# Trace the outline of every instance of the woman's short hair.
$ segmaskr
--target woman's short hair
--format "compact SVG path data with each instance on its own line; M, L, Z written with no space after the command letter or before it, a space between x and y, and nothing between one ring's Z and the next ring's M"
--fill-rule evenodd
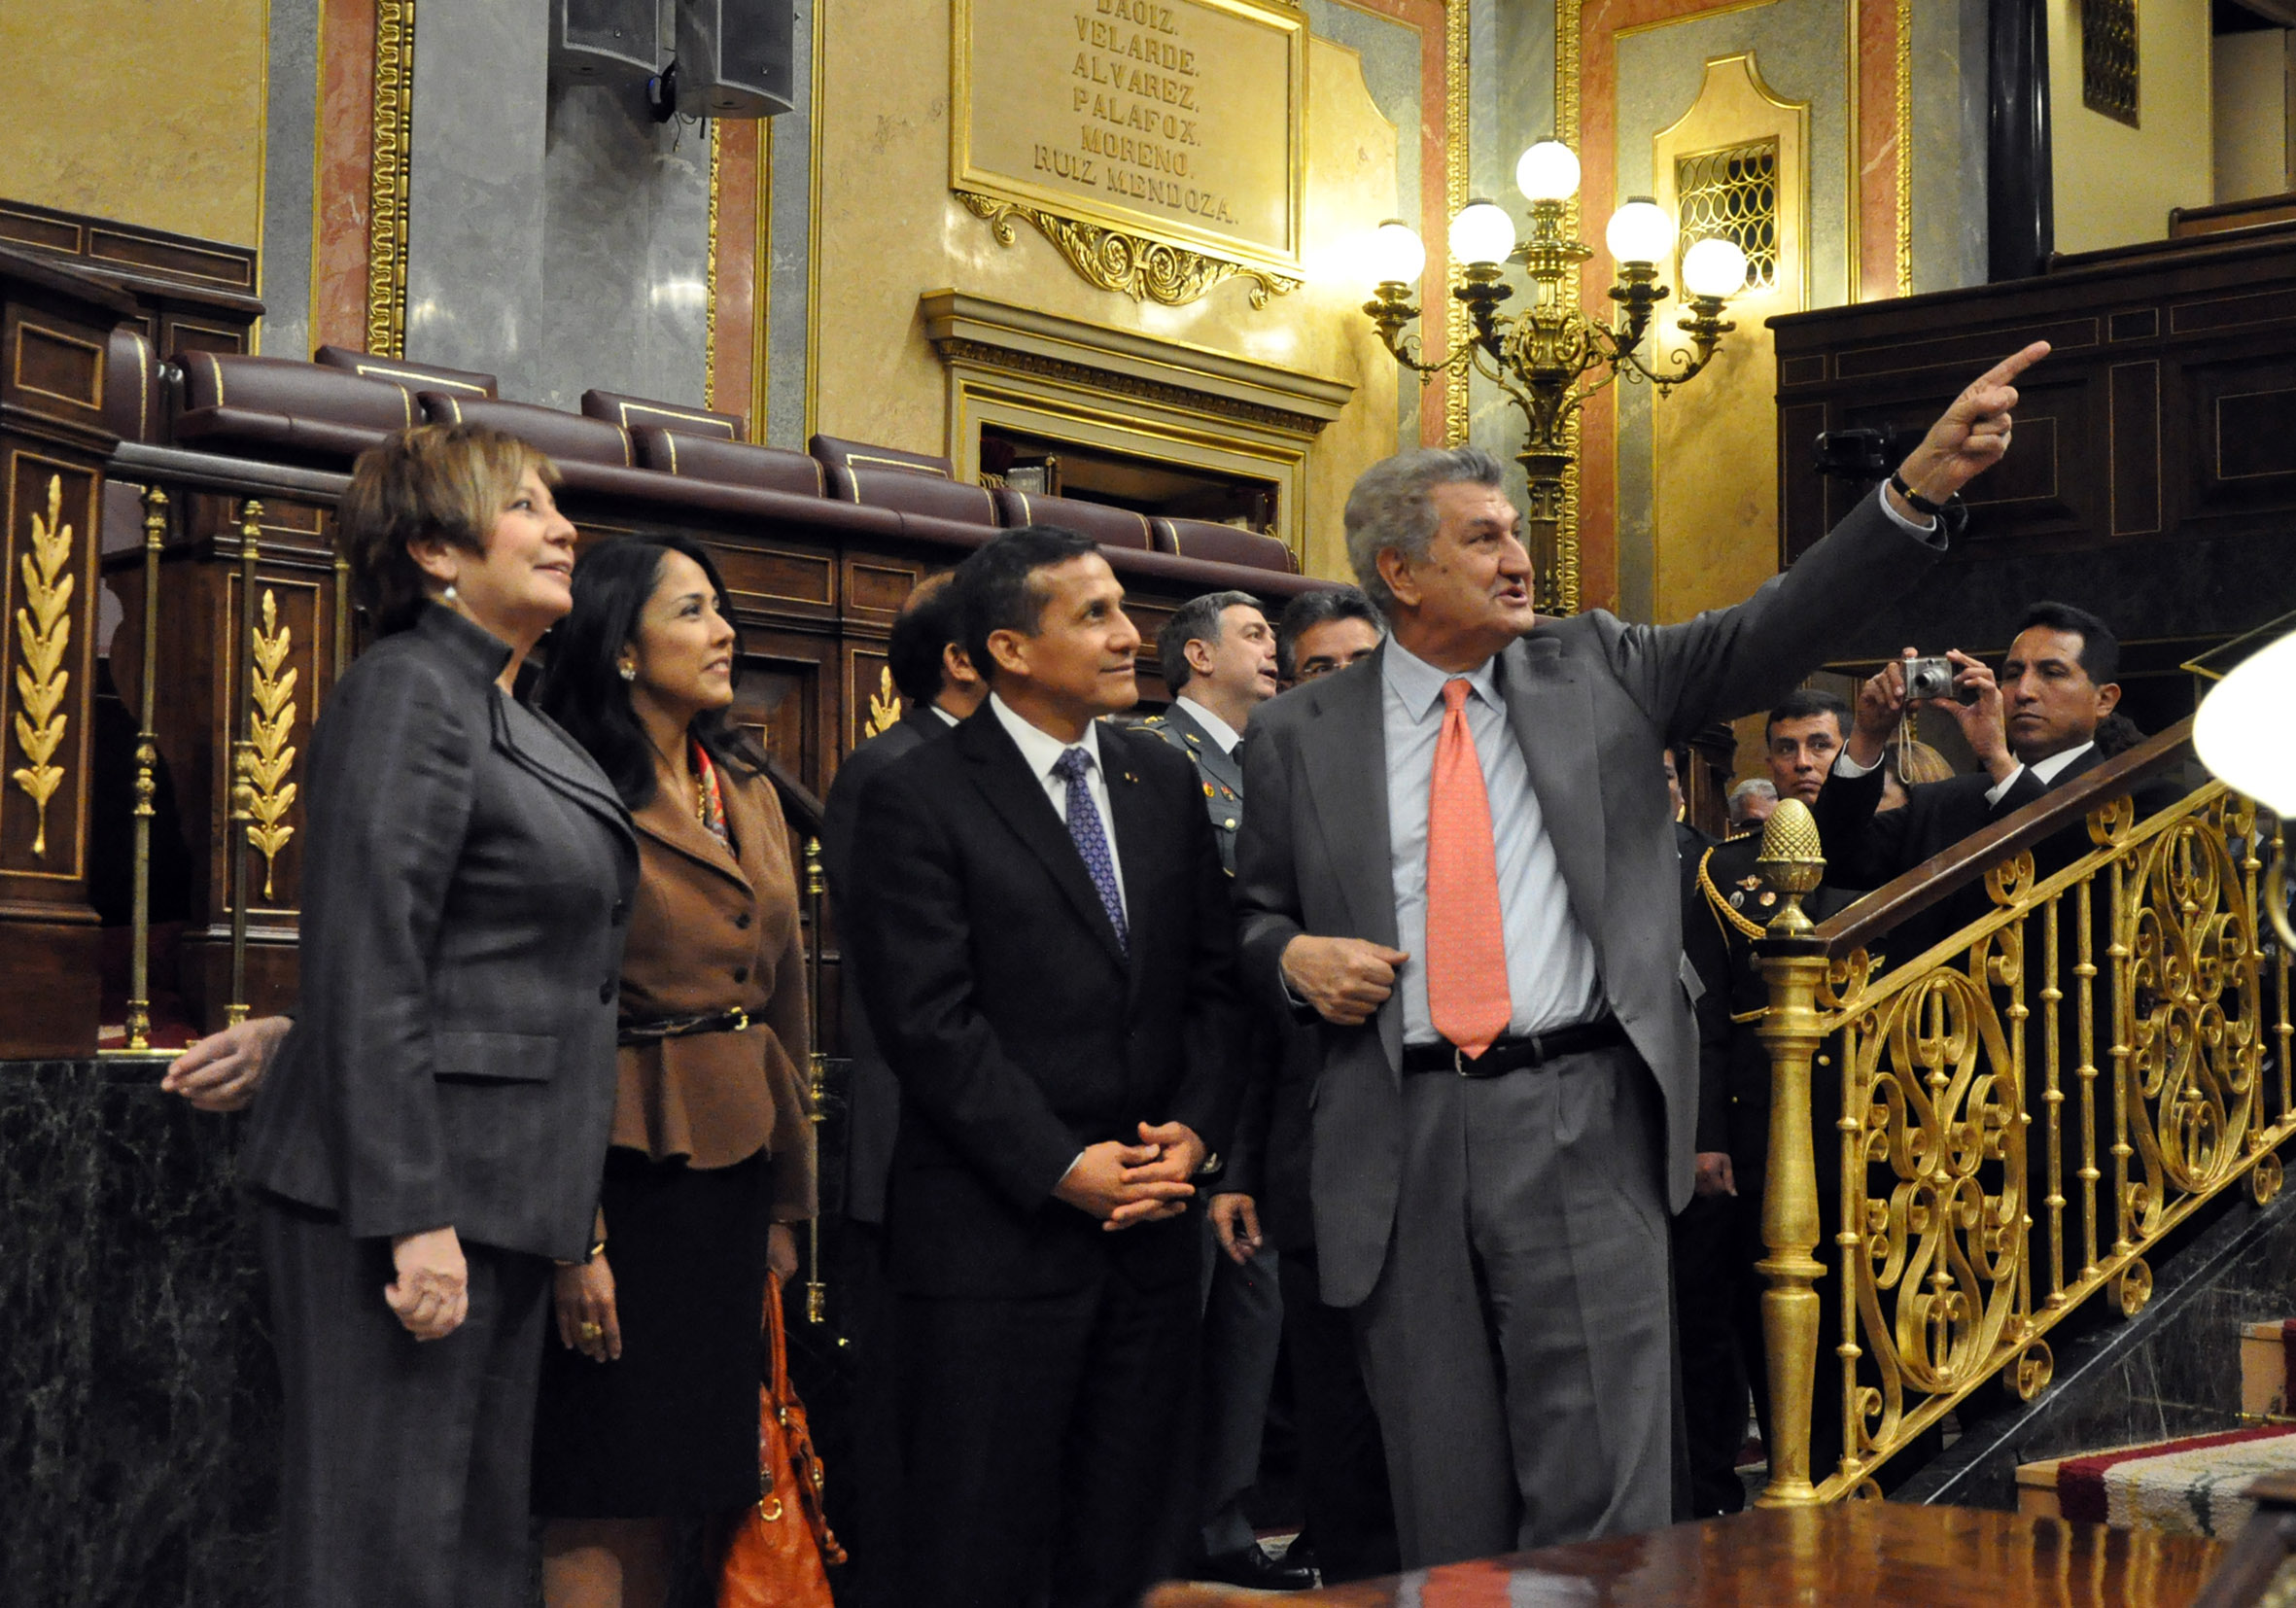
M657 588L666 555L675 551L694 561L706 576L720 613L731 625L735 617L721 576L704 546L685 537L667 532L610 538L583 553L573 574L573 609L543 643L544 667L534 702L590 752L631 811L646 807L657 790L656 755L631 702L631 685L618 672L623 653L636 640L644 607ZM764 772L767 758L746 732L732 723L729 709L716 709L696 715L688 729L713 762L739 775ZM738 684L742 648L738 625L732 660Z
M1357 478L1342 511L1347 552L1359 585L1375 609L1391 615L1396 603L1377 571L1377 553L1391 546L1409 558L1423 558L1441 522L1430 495L1439 484L1468 483L1496 487L1503 482L1503 468L1489 452L1471 444L1445 448L1419 448L1396 454L1372 466Z
M519 438L482 424L456 424L412 426L360 455L338 508L336 543L347 564L353 592L380 636L411 627L428 598L427 578L408 551L408 543L431 537L474 554L484 551L497 518L512 500L526 472L533 469L546 484L557 484L560 473L543 453Z

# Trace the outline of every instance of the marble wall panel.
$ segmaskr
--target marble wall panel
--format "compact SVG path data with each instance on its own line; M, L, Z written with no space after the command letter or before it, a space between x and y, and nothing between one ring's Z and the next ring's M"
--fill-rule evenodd
M45 1608L235 1607L267 1600L279 1407L249 1205L234 1183L235 1120L201 1116L156 1087L152 1063L0 1063L0 1597Z
M1984 283L1987 275L1986 164L1982 158L1988 136L1988 8L1984 0L1961 0L1957 3L1914 7L1913 27L1912 176L1913 291L1920 294Z
M813 99L819 15L815 4L798 3L793 37L793 80L799 95L796 109L771 121L766 137L767 192L761 202L767 212L767 236L760 269L765 355L765 417L754 432L755 437L781 447L802 448L813 429L815 354L809 346L813 329L811 264L815 248L814 226L818 151Z
M267 97L260 290L266 310L258 330L259 350L274 357L306 358L310 351L315 163L320 0L269 0Z
M706 128L684 120L653 123L635 86L581 86L550 89L543 180L539 319L522 399L573 410L588 387L702 405L707 333L710 146Z
M1363 80L1375 107L1400 132L1420 127L1427 111L1423 103L1422 37L1418 30L1388 16L1348 5L1342 0L1306 0L1312 33L1353 50L1361 59ZM1398 451L1418 444L1418 415L1422 387L1418 377L1397 365ZM1396 164L1394 216L1410 221L1424 215L1424 175L1421 164L1402 158Z
M405 356L496 374L507 398L539 401L550 375L544 266L548 188L544 148L549 117L544 50L550 0L494 0L487 5L426 8L416 26L406 284Z
M316 241L313 253L309 333L312 346L330 343L363 350L366 343L368 226L371 215L372 112L375 30L371 0L356 5L337 0L323 7L319 19L319 117L313 208Z

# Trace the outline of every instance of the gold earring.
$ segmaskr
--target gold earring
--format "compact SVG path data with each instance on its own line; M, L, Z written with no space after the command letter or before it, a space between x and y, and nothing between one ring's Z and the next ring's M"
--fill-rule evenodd
M623 662L618 665L618 674L625 682L634 682L637 678L637 670L633 663Z

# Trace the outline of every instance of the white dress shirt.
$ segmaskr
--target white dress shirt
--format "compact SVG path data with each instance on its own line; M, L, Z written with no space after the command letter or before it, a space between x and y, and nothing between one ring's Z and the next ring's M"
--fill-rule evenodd
M2029 767L2019 762L2009 774L1986 791L1988 806L1997 805L2028 768L2045 789L2071 763L2095 746L2092 740L2035 762ZM1833 768L1834 773L1846 779L1856 779L1868 774L1883 761L1877 758L1874 765L1861 765L1851 759L1846 747L1838 755Z
M948 726L953 728L960 723L957 717L936 703L926 706Z
M1605 1005L1595 950L1575 913L1528 770L1497 686L1495 660L1464 677L1473 688L1464 709L1482 769L1492 821L1512 1012L1508 1031L1518 1036L1593 1021ZM1411 957L1401 970L1403 1036L1409 1046L1440 1041L1429 1013L1425 971L1427 838L1433 765L1444 718L1443 687L1453 677L1416 657L1390 636L1383 659L1383 699L1392 877L1400 947Z
M1119 900L1129 922L1129 903L1125 894L1123 871L1109 808L1109 794L1100 760L1097 721L1088 722L1081 742L1070 745L1031 724L1008 706L999 696L991 692L989 702L996 717L1046 791L1060 820L1066 823L1068 783L1052 769L1070 747L1081 748L1089 757L1083 780L1098 815L1116 883Z
M1224 755L1232 755L1241 740L1241 735L1207 708L1183 694L1174 700L1175 706L1183 708L1205 731L1219 747Z

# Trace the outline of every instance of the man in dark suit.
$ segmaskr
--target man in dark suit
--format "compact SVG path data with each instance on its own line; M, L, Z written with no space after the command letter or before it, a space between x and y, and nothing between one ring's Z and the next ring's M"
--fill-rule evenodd
M1531 608L1531 565L1496 462L1473 447L1405 454L1365 472L1346 508L1350 561L1391 627L1374 657L1267 706L1255 717L1236 881L1247 977L1270 1006L1289 998L1326 1023L1314 1115L1311 1191L1325 1299L1355 1308L1372 1393L1380 1414L1406 1567L1656 1527L1673 1517L1673 1430L1666 1216L1691 1193L1698 1069L1680 919L1680 877L1658 752L1713 721L1776 701L1841 642L1864 609L1911 583L1940 551L1933 508L2005 451L2015 376L2048 350L2037 342L1980 378L1950 406L1886 488L1746 603L1670 627L1631 626L1600 612L1541 622Z
M1766 1281L1755 1266L1765 1255L1760 1225L1770 1109L1770 1060L1757 1034L1769 995L1753 948L1783 897L1757 868L1763 829L1758 825L1704 851L1692 864L1694 898L1686 919L1685 945L1708 992L1700 1001L1703 1041L1707 1005L1720 1007L1723 1039L1719 1062L1709 1059L1702 1073L1701 1150L1720 1148L1725 1190L1688 1207L1719 1226L1699 1256L1700 1303L1725 1338L1732 1367L1712 1352L1703 1370L1685 1358L1686 1412L1694 1510L1699 1517L1740 1510L1745 1495L1734 1466L1744 1440L1749 1390L1766 1434L1770 1420L1759 1303ZM1813 804L1843 743L1849 706L1831 692L1802 687L1772 708L1764 723L1764 755L1773 798ZM1812 1467L1824 1479L1838 1457L1839 1414L1821 1411L1813 1416ZM1822 921L1856 897L1830 881L1803 899L1803 911ZM1837 1195L1821 1186L1822 1241L1814 1253L1830 1271ZM1831 1359L1839 1308L1821 1304L1819 1356ZM1829 1115L1815 1126L1826 1134L1838 1101L1823 1077L1813 1082L1813 1105ZM1830 1177L1837 1148L1818 1145L1821 1175ZM1678 1261L1678 1274L1691 1277L1687 1256Z
M848 933L879 1047L900 1082L902 1110L886 1208L891 1274L900 1304L905 1604L1000 1608L1127 1604L1162 1572L1193 1407L1200 1249L1186 1207L1234 1117L1238 1030L1228 889L1191 766L1158 741L1099 719L1134 703L1137 632L1124 613L1122 587L1089 540L1032 526L1001 536L959 567L968 654L994 690L948 741L923 744L886 769L863 795Z
M1969 775L1907 787L1904 807L1882 812L1884 747L1898 728L1906 706L1901 663L1890 665L1861 687L1855 724L1813 809L1825 843L1829 883L1869 889L1881 886L2102 762L2096 734L2119 703L2117 640L2103 620L2070 606L2040 602L2027 612L1998 679L1971 655L1950 649L1958 697L1930 700L1957 722L1982 769ZM1911 918L1896 929L1891 953L1909 959L1992 908L1981 885ZM2043 877L2089 848L2085 830L2061 834L2036 852L2036 869Z
M885 1199L899 1112L899 1086L875 1044L850 952L842 957L841 1002L850 1068L847 1088L846 1180L845 1331L854 1350L853 1463L850 1478L831 1487L838 1526L849 1544L853 1589L864 1608L893 1608L898 1602L899 1466L893 1406L896 1392L892 1364L896 1318L885 1266ZM887 650L889 675L908 707L900 719L857 745L840 765L824 804L821 837L828 891L840 928L852 887L860 799L868 784L900 756L947 734L986 699L987 687L963 651L959 603L949 573L924 578L911 591L893 624Z
M1894 663L1861 686L1855 727L1815 808L1828 862L1827 880L1877 888L2092 770L2107 757L2099 739L2119 705L2117 638L2102 619L2070 606L2044 601L2027 610L1998 677L1967 653L1951 652L1962 699L1932 700L1957 721L1983 769L1943 782L1909 786L1901 809L1881 812L1884 747L1905 708L1903 672ZM2042 1154L2054 1125L2067 1157L2111 1145L2108 1132L2083 1136L2080 1101L2051 1102L2041 1022L2028 1017L2025 1062L2031 1154ZM1981 879L1905 920L1883 938L1892 961L1910 961L1997 908ZM2026 952L2025 986L2035 997L2052 984L2070 1003L2081 997L2075 977L2077 904L2062 906L2057 975L2046 977L2048 952L2034 922ZM2033 847L2035 878L2045 879L2095 849L2085 824L2077 820ZM2099 967L2099 1004L2104 1008L2117 974L2105 957L2112 937L2110 900L2100 895L2092 905L2089 944ZM2087 1196L2070 1187L2061 1224L2070 1265L2077 1269L2090 1223ZM2078 1005L2059 1014L2058 1065L2069 1085L2082 1061ZM2132 797L2139 819L2174 802L2181 790L2165 781L2137 787ZM2035 1266L2047 1269L2048 1214L2034 1212ZM2107 1198L2095 1210L2098 1241L2110 1243L2115 1209Z
M1267 1589L1299 1591L1315 1585L1314 1571L1270 1556L1258 1543L1241 1499L1256 1482L1283 1328L1276 1255L1249 1235L1239 1243L1235 1198L1216 1194L1204 1218L1205 1306L1202 1345L1202 1403L1198 1577ZM1240 749L1252 711L1277 691L1275 637L1256 597L1234 590L1199 595L1181 606L1158 634L1158 662L1173 703L1137 724L1189 758L1196 771L1224 867L1233 873L1233 849L1243 807ZM1274 1051L1270 1029L1255 1021L1246 1075L1254 1085L1266 1079Z
M1275 1252L1293 1398L1299 1478L1306 1524L1285 1561L1311 1559L1325 1586L1392 1573L1400 1568L1383 1448L1359 1361L1349 1313L1321 1301L1309 1193L1309 1106L1321 1054L1316 1029L1279 1015L1272 1077L1256 1077L1248 1087L1228 1167L1211 1201L1211 1216L1232 1257L1255 1252L1264 1244ZM1335 673L1374 652L1382 639L1382 623L1359 588L1305 593L1288 604L1276 627L1278 671L1285 689Z

